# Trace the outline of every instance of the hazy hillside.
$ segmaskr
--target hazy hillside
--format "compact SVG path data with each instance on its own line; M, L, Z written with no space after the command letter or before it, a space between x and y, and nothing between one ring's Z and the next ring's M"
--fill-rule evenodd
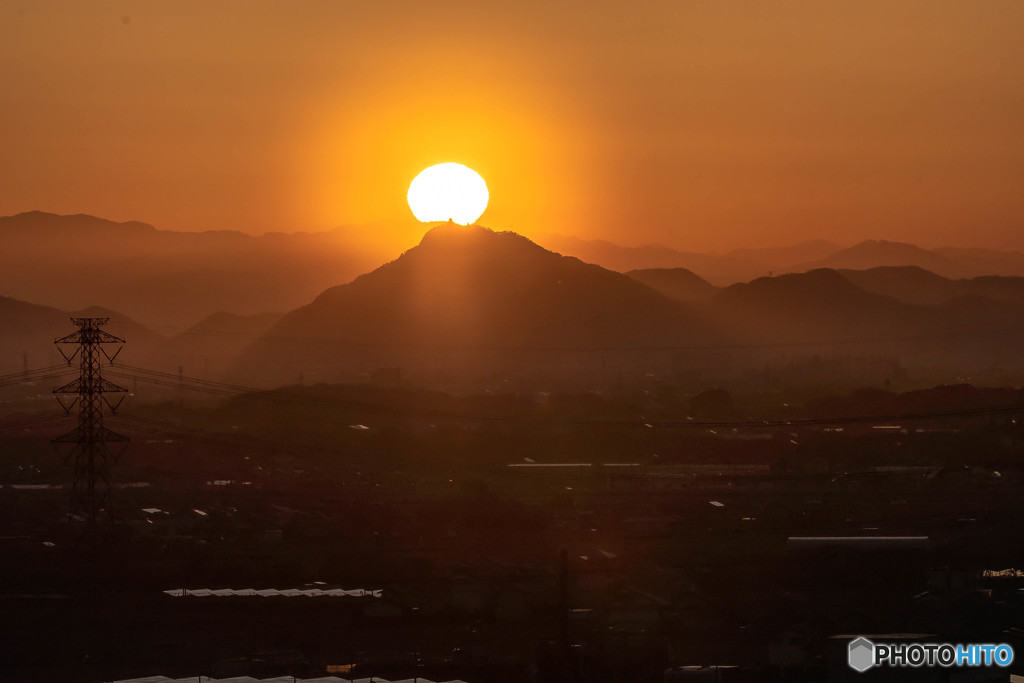
M966 295L972 295L984 297L995 301L1018 306L1024 306L1024 277L992 276L980 276L967 280L963 280L953 283L952 291Z
M923 305L935 305L947 300L954 294L951 290L951 280L917 266L883 266L864 270L841 269L837 272L865 291L890 297L902 302Z
M220 311L205 318L178 336L182 338L199 338L209 336L232 338L245 338L258 336L265 332L285 315L278 313L269 313L249 315L241 315Z
M114 223L91 217L30 213L0 220L0 234L11 247L0 255L0 283L19 294L0 305L0 365L8 371L40 366L54 363L53 337L70 332L69 312L101 303L112 319L110 330L129 339L124 362L196 376L233 379L261 385L328 380L368 381L413 377L441 387L473 376L479 387L541 387L574 380L603 390L623 378L659 381L664 377L741 376L750 367L828 353L899 357L956 378L983 369L1012 372L1020 362L1012 351L1024 306L1024 278L993 276L953 279L926 269L927 265L953 273L970 270L957 250L930 251L897 242L867 242L828 255L824 261L855 265L909 261L915 264L823 269L760 278L720 289L687 267L649 268L620 273L547 250L514 233L441 225L396 260L343 284L358 262L330 233L252 237L236 233L175 233L139 223ZM576 246L620 261L688 259L716 267L764 268L752 259L792 259L833 249L823 241L770 250L738 250L725 257L575 240ZM977 262L998 253L961 250ZM37 306L17 300L25 298L68 305Z
M234 376L238 379L268 383L374 379L381 373L442 386L472 377L484 386L537 387L565 381L608 383L608 377L630 378L712 374L734 378L766 364L798 363L828 355L834 369L807 369L849 381L876 381L900 361L940 379L984 371L996 376L1017 371L1020 361L1009 349L1006 329L1014 327L1022 309L1006 303L1018 290L1008 282L988 280L953 282L919 268L879 268L861 272L822 269L762 278L718 290L689 271L672 269L632 272L627 276L545 250L517 234L442 225L398 259L345 285L328 289L312 303L286 315L242 355ZM872 369L867 375L836 360L847 356ZM915 248L881 246L882 252L919 254Z
M466 228L442 225L429 232L418 245L396 260L348 284L324 291L314 302L287 315L245 354L239 370L248 375L273 366L285 377L318 377L341 370L366 373L380 366L426 367L438 373L457 375L470 371L499 376L513 368L528 375L546 369L549 377L615 370L601 367L610 354L660 346L709 342L714 334L690 310L624 275L547 251L515 233L496 233L481 227Z
M866 292L835 271L826 269L759 279L726 288L714 296L710 303L717 318L755 340L789 343L860 340L892 336L918 330L920 320L920 310L887 297Z
M1019 383L1024 364L1015 349L1024 341L1024 306L957 289L958 282L950 282L950 296L937 301L934 292L943 287L941 278L917 269L878 269L867 274L820 269L738 284L718 292L708 303L710 315L720 327L748 341L749 347L736 350L735 364L756 368L758 363L798 367L801 380L816 377L819 384L872 383L901 376L909 368L909 377L926 378L933 383L984 377L987 382ZM896 287L909 301L878 293L907 280L917 283L918 289ZM865 291L848 278L866 281L876 292Z
M653 268L628 271L626 275L675 300L686 302L705 300L711 297L718 289L692 272L684 268Z
M283 314L271 313L242 316L224 312L218 312L204 319L187 330L177 335L171 340L185 373L192 376L209 377L221 377L238 355L282 318Z
M22 300L43 302L67 310L98 304L121 311L145 323L185 329L197 321L220 310L249 314L288 310L305 303L329 286L344 283L382 260L378 253L357 247L344 229L321 233L272 233L255 237L236 232L173 232L136 222L117 223L85 215L62 216L37 211L0 218L0 239L6 247L0 254L0 292Z
M0 236L6 248L0 253L0 291L19 300L41 302L66 311L101 304L172 336L220 310L245 316L292 309L305 304L330 287L348 282L391 256L359 235L366 231L343 229L320 233L270 233L257 237L228 231L176 232L137 222L118 223L86 215L62 216L41 211L0 218ZM823 240L783 247L735 250L725 255L690 253L659 246L626 247L604 241L552 235L542 241L560 252L619 272L686 269L712 286L730 285L773 274L828 268L848 270L911 266L952 278L1024 273L1024 254L988 250L945 248L930 251L908 244L870 240L844 250ZM934 303L943 299L939 294L911 289L901 294L885 289L891 285L864 282L865 288L913 303ZM637 277L665 293L680 300L702 299L708 292L674 289L662 274Z
M70 321L70 317L108 317L110 321L105 330L128 341L118 358L118 362L160 369L168 369L175 366L177 359L176 352L162 335L153 332L122 313L98 307L92 307L75 311L62 311L51 307L37 305L0 296L0 373L20 372L27 364L29 370L65 363L54 344L55 339L75 332L77 328Z
M867 240L846 249L825 240L814 240L794 245L768 248L739 248L721 255L685 252L658 245L629 247L602 240L588 240L552 234L542 240L545 245L556 250L611 269L621 271L685 268L717 287L749 281L764 276L823 269L860 271L884 267L915 267L949 278L970 278L982 276L1024 276L1024 254L1018 252L947 247L928 250L912 244L880 240Z
M623 272L634 270L684 268L693 272L713 285L720 286L746 281L767 274L773 268L754 260L749 260L728 255L723 256L686 252L655 245L628 247L601 240L588 240L553 234L542 239L543 245L565 255L574 256L589 263L594 263L608 269Z
M970 272L965 266L944 256L911 244L878 240L867 240L858 244L821 259L794 265L791 269L794 272L802 272L821 268L863 270L884 266L915 266L946 277L962 277Z
M53 344L54 337L73 331L68 314L52 307L40 306L10 298L0 296L0 373L9 373L19 371L26 365L31 369L53 365L62 361Z
M936 305L963 297L977 297L995 303L1024 306L1024 277L998 276L982 276L966 279L953 279L945 278L920 268L912 267L881 267L861 271L849 270L838 271L845 277L864 290L889 297L907 303L926 305Z

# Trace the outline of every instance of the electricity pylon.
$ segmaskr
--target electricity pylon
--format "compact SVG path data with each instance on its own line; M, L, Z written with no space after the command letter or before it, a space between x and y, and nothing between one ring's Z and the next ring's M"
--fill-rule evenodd
M55 340L58 349L69 365L79 358L80 376L76 379L52 391L69 416L77 404L79 423L75 429L55 439L54 444L71 444L71 451L66 457L73 462L73 476L69 523L84 522L84 535L91 543L95 538L98 519L104 514L109 514L110 496L107 469L108 459L116 462L124 448L124 444L115 454L109 447L110 443L125 443L129 439L106 428L103 423L104 404L113 414L123 399L126 389L101 377L101 366L104 358L112 364L126 341L101 329L110 318L74 318L70 321L79 327L78 331ZM112 354L107 351L107 345L118 345ZM108 395L121 394L116 402L112 402ZM76 347L69 355L64 348L72 345ZM71 401L61 397L66 395L75 396Z

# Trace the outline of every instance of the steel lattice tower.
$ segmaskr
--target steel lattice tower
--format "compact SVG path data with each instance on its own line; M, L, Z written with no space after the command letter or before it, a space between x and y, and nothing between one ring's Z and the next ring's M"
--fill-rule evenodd
M75 429L55 439L53 443L71 445L71 451L66 457L73 462L73 478L69 522L80 520L85 524L84 534L90 539L94 537L98 519L104 514L109 514L110 497L107 467L109 459L116 462L124 446L115 454L107 444L128 442L127 438L106 428L103 421L105 404L112 414L121 403L127 390L101 377L101 369L103 358L112 364L126 340L102 330L109 318L74 318L70 321L79 327L78 331L55 340L58 349L69 365L79 358L80 377L52 391L69 415L77 404L79 423ZM110 401L109 394L121 394L116 402ZM69 354L64 348L72 345L77 348ZM118 345L112 353L108 352L107 345ZM69 401L61 396L75 396Z

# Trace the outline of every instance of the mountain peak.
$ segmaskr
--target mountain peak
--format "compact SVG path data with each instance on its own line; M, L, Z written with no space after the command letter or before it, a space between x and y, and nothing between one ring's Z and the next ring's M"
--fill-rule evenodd
M468 225L457 224L452 221L437 223L426 232L421 239L420 245L437 240L457 240L480 239L489 234L494 234L493 230L476 224Z
M567 258L543 248L520 234L510 231L495 231L479 225L464 226L452 223L444 223L431 228L422 238L419 244L402 255L397 261L416 263L421 267L434 268L451 275L456 271L466 268L491 271L489 277L500 271L506 274L519 268L535 268L541 263L549 264Z
M82 232L99 230L140 231L152 232L156 230L152 225L137 221L126 221L120 222L108 220L84 213L72 214L60 214L37 210L32 210L9 216L0 217L0 223L11 228L22 229L73 230Z
M239 369L276 367L281 376L340 377L361 368L358 354L337 354L338 348L355 345L371 354L379 367L403 367L403 376L433 377L439 370L468 378L480 371L480 377L506 376L514 368L532 377L544 366L562 377L567 365L587 368L583 375L603 372L607 359L595 350L605 348L638 355L645 347L705 343L717 333L683 305L622 274L555 253L514 232L497 232L483 227L439 224L426 233L419 244L387 264L348 283L328 289L308 305L287 315L241 358ZM298 338L340 340L337 344L298 345L286 354L274 347L273 337L286 335Z
M528 239L517 233L509 231L498 232L480 225L461 225L450 221L446 223L439 223L427 231L421 239L419 246L431 248L478 248L483 245L491 245L516 243L536 245Z
M939 254L909 243L880 240L866 240L817 261L800 264L793 267L793 271L806 271L821 268L828 268L840 270L865 270L882 266L915 266L946 277L958 277L962 269L960 265Z

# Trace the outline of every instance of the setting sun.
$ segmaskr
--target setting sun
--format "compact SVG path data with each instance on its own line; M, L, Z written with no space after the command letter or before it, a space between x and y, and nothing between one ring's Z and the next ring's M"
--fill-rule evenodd
M428 168L417 175L410 185L407 196L409 205L416 218L423 222L431 222L451 220L456 223L467 225L474 223L488 206L489 194L485 181L478 173L460 163L442 163Z

